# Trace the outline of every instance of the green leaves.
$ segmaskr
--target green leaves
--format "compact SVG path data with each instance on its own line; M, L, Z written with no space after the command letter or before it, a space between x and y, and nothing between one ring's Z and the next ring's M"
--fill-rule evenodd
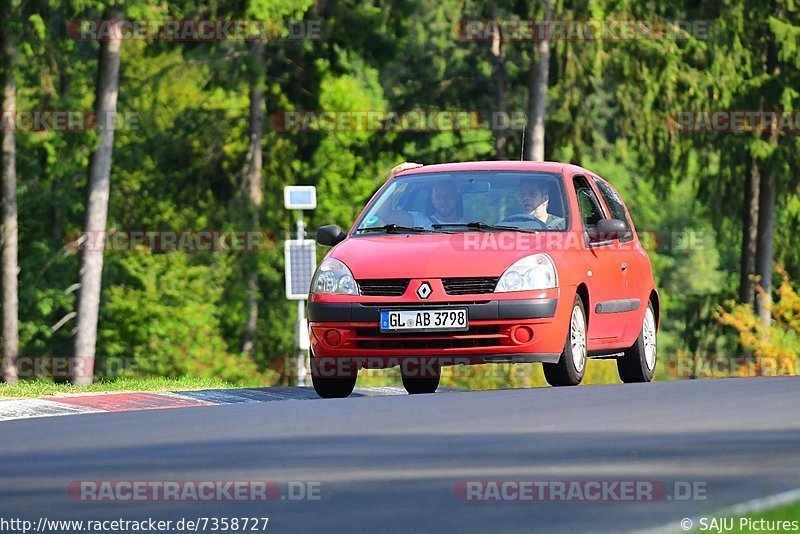
M773 34L775 39L780 45L780 49L778 53L778 60L794 65L795 68L800 68L800 26L784 20L771 16L769 19L769 27Z
M459 20L492 18L491 6L472 1L432 0L312 2L308 0L180 1L125 0L126 18L260 20L276 24L283 38L266 41L263 54L254 58L246 41L196 42L129 40L123 44L119 110L138 116L138 127L115 132L109 228L124 230L238 229L247 216L237 198L248 141L248 90L253 83L263 87L266 101L260 222L279 242L293 230L294 217L282 207L282 190L287 183L317 185L319 208L305 215L310 229L329 222L348 227L392 166L405 160L427 163L495 158L495 132L489 130L413 132L355 130L287 133L273 127L269 117L282 111L498 111L495 58L488 42L458 40ZM752 157L776 174L779 191L775 254L794 277L800 276L800 262L792 230L798 226L798 136L674 131L665 120L672 112L729 109L800 110L800 28L796 2L746 3L739 0L649 3L584 0L576 3L554 2L554 18L561 20L711 20L709 38L619 41L554 40L546 134L547 158L581 163L609 179L620 190L640 229L677 233L698 232L711 237L700 250L659 250L651 255L662 288L673 347L678 348L716 294L731 290L738 265L739 221L747 162ZM283 260L280 246L273 250L236 258L225 255L108 254L104 283L100 354L110 357L134 358L143 372L167 374L250 376L273 381L266 369L293 351L294 305L283 298ZM54 331L50 328L74 310L75 257L60 252L83 222L85 172L96 132L37 131L17 133L20 222L20 303L23 352L65 354L70 350L72 322ZM97 0L14 2L20 13L12 26L19 31L18 109L92 110L98 43L68 37L65 24L77 18L99 18L110 2ZM525 112L532 47L530 41L503 42L506 112ZM260 299L257 350L251 361L236 354L246 314L241 274L246 266L258 270ZM496 2L497 18L541 19L542 3ZM321 21L321 39L286 40L288 20ZM506 157L518 158L521 131L507 131ZM771 49L775 69L765 66Z
M252 359L232 352L220 333L220 319L225 310L221 300L224 286L230 282L231 258L221 254L210 257L197 257L184 253L153 254L142 250L124 255L112 256L121 272L115 283L106 287L98 352L101 369L104 361L111 362L126 361L126 368L133 375L185 376L201 378L218 378L229 381L249 381L257 384L261 375Z

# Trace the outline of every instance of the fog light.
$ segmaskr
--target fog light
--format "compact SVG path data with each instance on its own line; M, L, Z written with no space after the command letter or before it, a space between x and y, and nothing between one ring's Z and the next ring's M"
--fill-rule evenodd
M516 343L522 344L530 342L533 338L533 333L532 329L526 326L520 326L515 329L512 335L513 338Z
M324 338L326 343L330 346L338 346L341 342L341 335L338 330L330 329L325 332Z

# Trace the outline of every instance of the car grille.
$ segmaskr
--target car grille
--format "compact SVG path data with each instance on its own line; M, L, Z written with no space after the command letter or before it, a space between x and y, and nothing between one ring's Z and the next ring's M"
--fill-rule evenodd
M405 292L411 279L368 279L357 281L361 294L367 296L402 296Z
M407 307L412 306L413 308L426 307L459 306L488 304L491 300L482 300L480 301L459 301L437 302L415 302L411 303L407 302L366 302L360 303L360 306L365 307Z
M479 294L494 292L496 286L499 278L495 277L483 277L479 278L443 278L442 282L446 293L450 295Z
M416 350L459 348L492 347L500 345L502 339L507 339L506 335L500 334L498 326L471 326L467 332L437 332L426 333L416 332L384 334L376 327L356 329L356 347L360 349L373 349L396 350L409 349Z

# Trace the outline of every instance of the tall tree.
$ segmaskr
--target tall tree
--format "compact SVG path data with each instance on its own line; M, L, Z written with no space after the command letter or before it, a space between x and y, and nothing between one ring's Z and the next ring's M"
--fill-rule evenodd
M496 102L494 111L502 116L507 112L506 95L507 76L505 50L506 45L500 32L494 32L492 36L491 47L490 49L494 63L495 93ZM507 135L505 129L497 129L495 132L495 146L497 158L502 160L506 158ZM492 5L492 15L493 19L497 20L497 5Z
M106 10L104 20L109 20L113 27L110 37L101 42L99 51L94 110L102 126L99 132L99 144L91 156L84 227L85 234L104 233L106 228L110 190L110 177L114 139L114 129L118 95L121 39L120 35L122 11L115 5ZM70 380L76 384L90 384L93 379L104 255L104 251L87 249L81 252L80 271L79 275L80 283L77 306L77 332L75 340L75 361L70 371ZM104 240L92 240L101 244Z
M8 383L15 383L18 379L16 364L19 346L18 309L18 245L16 153L15 125L16 103L16 85L14 77L16 50L14 20L14 2L5 0L0 15L0 32L2 39L0 54L0 74L2 74L2 113L6 115L2 132L2 187L3 197L2 242L2 370L3 380Z
M264 65L264 43L259 39L252 43L249 61L250 82L249 95L249 115L248 146L244 171L244 178L247 191L247 203L253 229L259 229L259 214L262 204L262 146L264 115L264 92L263 87L265 82ZM242 348L243 352L252 354L257 330L259 293L257 267L252 261L245 270L247 319L245 324Z
M761 89L771 97L768 101L772 103L771 110L778 110L783 108L788 112L792 109L791 101L797 99L797 93L792 84L787 84L791 89L787 92L786 82L787 78L797 80L799 72L800 62L797 58L798 35L800 31L795 7L791 1L779 0L768 3L767 21L768 29L754 47L755 51L760 54L763 79L767 81ZM774 253L774 233L777 189L776 175L784 165L780 165L780 158L778 130L774 125L768 132L763 132L762 139L766 144L767 157L764 166L759 170L760 180L758 195L758 229L755 266L761 290L755 301L755 309L764 325L769 325L771 321L772 289L772 276ZM787 9L795 16L785 19ZM792 156L796 160L796 153L791 150Z
M246 81L248 88L249 106L248 144L243 173L243 184L246 191L245 210L250 219L246 222L254 230L259 228L262 205L262 170L263 166L262 143L264 132L265 97L264 90L266 83L265 44L261 37L253 40L245 65ZM245 260L244 271L247 317L245 321L241 349L250 355L254 352L258 321L260 293L258 275L258 263L256 255L251 255ZM251 1L246 4L244 13L246 17L258 20L267 20L276 23L284 23L294 17L300 18L310 5L310 0L297 1L293 0L274 1L268 2Z
M549 81L550 45L549 29L535 41L535 55L533 55L528 88L528 123L527 128L529 133L530 141L525 150L525 160L544 161L545 157L545 123L547 103L547 96ZM551 21L552 7L551 0L543 0L545 11L544 21Z
M753 276L755 273L759 214L759 197L760 177L757 161L751 157L750 168L747 174L742 211L742 244L741 251L739 297L740 301L754 307L755 292Z
M761 173L759 188L758 205L757 246L755 266L761 290L755 301L757 312L764 324L768 325L771 320L771 307L772 277L774 250L774 229L776 194L776 183L773 169L764 169Z

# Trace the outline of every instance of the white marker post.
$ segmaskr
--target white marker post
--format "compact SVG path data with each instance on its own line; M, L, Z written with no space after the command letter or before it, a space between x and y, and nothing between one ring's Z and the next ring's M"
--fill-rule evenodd
M311 281L316 265L316 244L314 240L305 239L305 229L302 210L307 209L316 209L316 192L314 186L286 186L284 190L284 204L287 209L296 210L298 214L296 225L296 240L286 240L284 250L285 262L286 295L288 300L297 300L297 320L295 328L295 335L297 351L297 380L296 385L307 385L310 344L307 321L305 317L305 304L310 288Z

